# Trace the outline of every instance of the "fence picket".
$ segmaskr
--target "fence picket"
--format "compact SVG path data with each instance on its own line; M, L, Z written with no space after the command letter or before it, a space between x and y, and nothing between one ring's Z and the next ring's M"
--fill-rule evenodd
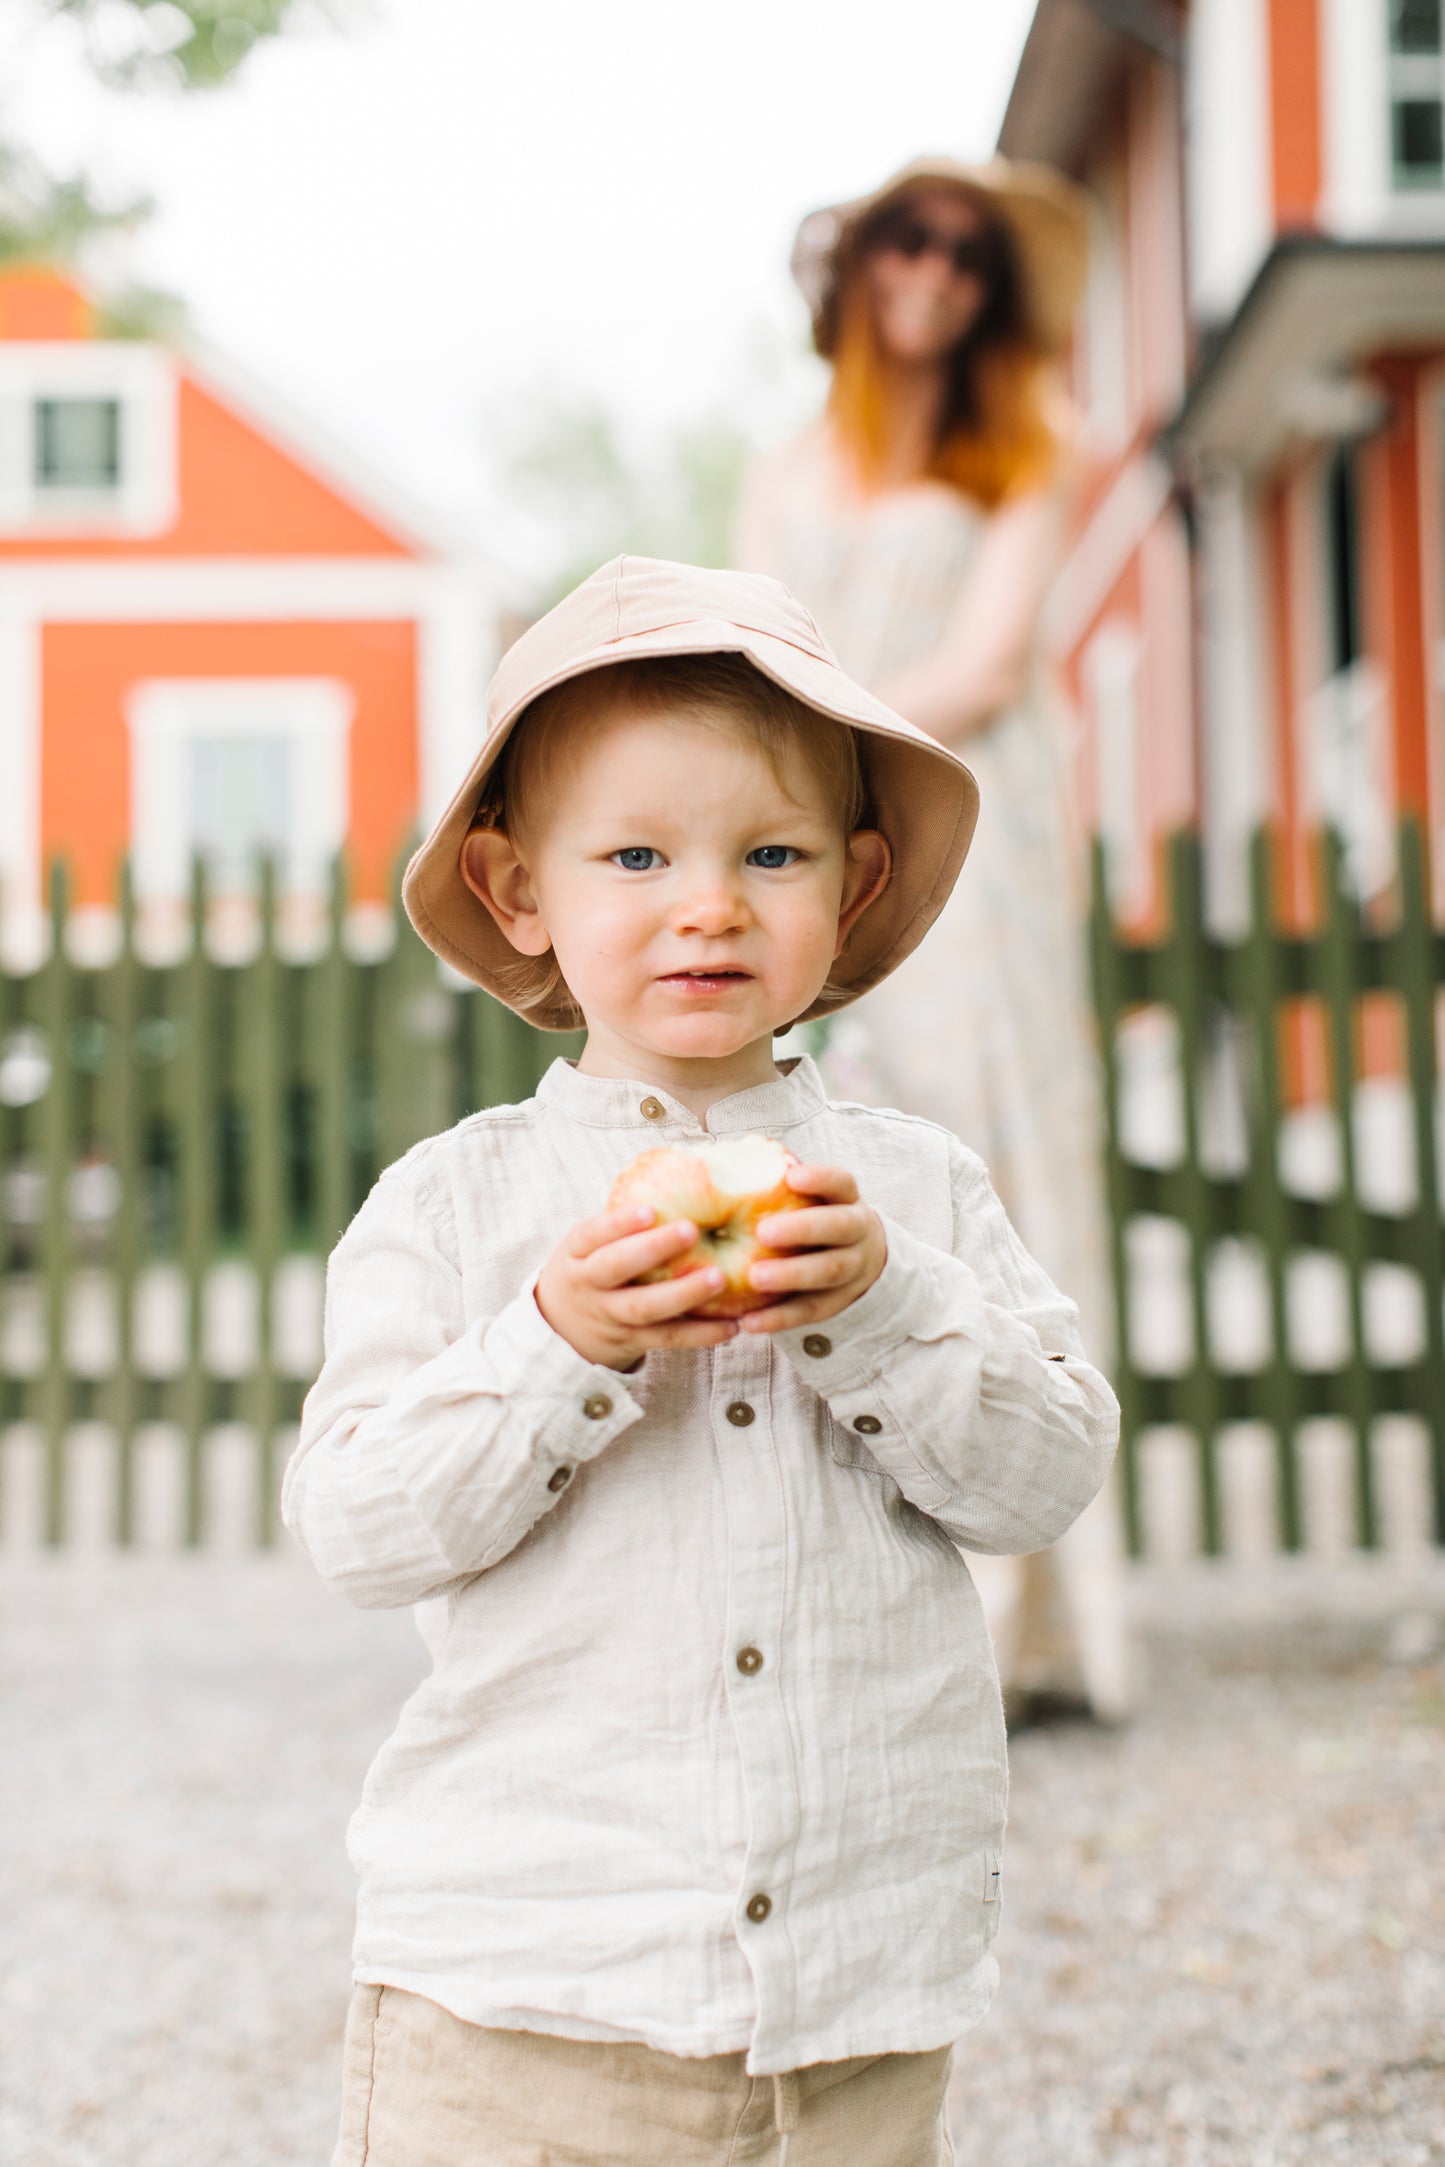
M1445 1543L1445 1268L1436 1121L1437 1089L1438 973L1430 918L1428 866L1425 839L1418 819L1411 817L1403 825L1400 838L1400 898L1393 940L1394 977L1404 1005L1415 1166L1415 1204L1408 1217L1406 1259L1420 1276L1426 1338L1420 1368L1419 1404L1430 1430L1433 1525L1436 1542Z
M217 1086L223 1063L221 980L207 944L209 898L204 866L198 862L193 874L190 949L184 961L165 975L173 1004L170 1015L179 1047L175 1136L180 1258L185 1304L185 1356L175 1404L184 1446L183 1532L186 1544L199 1544L203 1533L204 1446L211 1419L212 1393L206 1346L206 1297L208 1276L218 1246L222 1135L222 1098Z
M1187 831L1174 838L1170 856L1171 925L1167 941L1166 975L1175 992L1185 1152L1176 1187L1188 1236L1188 1282L1194 1345L1191 1365L1181 1381L1181 1410L1198 1441L1198 1488L1203 1548L1210 1554L1218 1553L1222 1542L1216 1436L1220 1415L1217 1375L1212 1360L1207 1276L1210 1250L1217 1233L1213 1199L1201 1156L1200 1094L1205 1065L1207 1010L1204 976L1203 874L1198 839Z
M1291 1359L1287 1292L1289 1256L1295 1244L1294 1213L1281 1178L1279 1146L1283 1119L1280 1048L1284 991L1279 944L1274 934L1275 852L1268 829L1253 837L1250 855L1250 919L1246 936L1239 946L1233 984L1240 1009L1251 1025L1255 1103L1245 1204L1264 1254L1269 1310L1270 1354L1262 1377L1262 1401L1275 1438L1280 1542L1287 1551L1299 1550L1302 1539L1297 1451L1300 1410L1298 1383Z
M1318 946L1319 980L1326 1002L1329 1025L1330 1086L1339 1132L1341 1181L1327 1207L1334 1250L1345 1266L1349 1351L1339 1378L1340 1404L1354 1435L1359 1540L1365 1548L1375 1547L1378 1536L1371 1439L1374 1399L1365 1334L1364 1285L1367 1251L1359 1194L1354 1104L1357 1075L1356 1041L1361 973L1359 957L1360 933L1358 909L1346 886L1343 849L1338 836L1327 832L1321 840L1325 917Z
M143 1083L137 1044L141 1013L141 968L135 951L133 889L128 868L122 880L119 952L105 976L111 1054L106 1076L104 1129L117 1190L109 1231L109 1254L115 1315L116 1357L109 1396L109 1419L115 1435L114 1533L117 1543L128 1546L134 1535L134 1452L139 1409L139 1380L136 1363L136 1293L142 1253Z
M45 1174L43 1219L39 1251L44 1283L44 1357L39 1410L44 1456L43 1523L46 1543L57 1545L64 1541L68 1439L72 1402L72 1381L68 1358L69 1307L74 1279L70 1180L78 1157L75 1132L75 1076L70 1054L75 1014L76 975L67 952L68 884L63 866L53 869L50 902L50 954L41 978L41 1017L50 1066L49 1084L41 1103L39 1137Z

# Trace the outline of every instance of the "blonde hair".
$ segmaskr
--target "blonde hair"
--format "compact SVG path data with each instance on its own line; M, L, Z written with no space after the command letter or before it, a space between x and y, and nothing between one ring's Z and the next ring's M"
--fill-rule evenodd
M1046 483L1057 469L1061 447L1046 414L1046 356L1029 336L1015 248L1006 229L982 198L961 190L979 208L993 253L987 294L979 318L949 356L947 389L937 436L924 472L992 510L1009 498ZM838 317L828 411L835 431L866 484L877 480L889 449L888 383L864 272L865 259L886 220L906 198L891 200L847 240L838 264Z
M536 697L518 718L489 776L472 825L500 830L519 848L525 835L537 832L548 783L586 730L620 711L640 717L687 718L733 733L760 754L784 789L789 754L796 753L827 795L845 837L868 823L869 804L860 733L813 709L737 653L709 653L704 655L630 659L570 678ZM505 998L526 1015L571 994L553 951L538 958L520 958L505 974ZM584 1020L573 1001L575 1025Z

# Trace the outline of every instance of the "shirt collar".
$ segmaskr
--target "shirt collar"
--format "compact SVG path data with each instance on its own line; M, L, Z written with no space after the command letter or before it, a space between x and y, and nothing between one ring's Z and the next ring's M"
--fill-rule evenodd
M662 1140L758 1131L773 1135L810 1118L826 1104L826 1094L814 1062L806 1055L785 1059L778 1078L713 1102L704 1123L690 1110L657 1085L581 1074L571 1062L558 1058L536 1088L538 1102L586 1126L633 1130Z

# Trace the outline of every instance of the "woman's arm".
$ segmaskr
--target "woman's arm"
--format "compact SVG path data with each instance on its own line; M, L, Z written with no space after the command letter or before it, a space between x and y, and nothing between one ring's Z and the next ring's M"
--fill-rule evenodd
M1052 491L1030 493L993 514L973 568L939 644L926 661L898 674L877 689L891 707L945 744L958 745L986 727L1021 698L1026 690L1039 618L1055 566L1059 515L1058 497Z

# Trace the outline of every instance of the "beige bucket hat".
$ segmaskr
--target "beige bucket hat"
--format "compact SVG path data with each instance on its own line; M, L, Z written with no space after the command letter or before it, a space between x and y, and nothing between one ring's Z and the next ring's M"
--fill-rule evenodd
M986 199L1015 247L1026 323L1041 352L1054 356L1067 345L1087 269L1089 200L1082 189L1049 166L997 157L981 164L966 164L944 156L924 156L911 161L868 195L812 212L802 221L792 250L791 269L811 312L816 350L826 359L833 357L838 331L839 268L847 245L865 222L930 184L952 187Z
M493 767L511 731L537 696L568 679L626 660L721 653L743 654L765 675L820 713L858 731L871 820L888 838L894 863L889 885L857 921L830 980L830 992L808 1014L829 1013L885 978L922 939L954 885L971 840L979 806L977 785L964 763L845 676L810 616L785 587L769 577L625 555L607 563L522 634L503 658L489 689L484 740L458 791L408 866L403 886L404 905L421 939L454 968L544 1029L573 1030L583 1019L565 991L525 1007L515 995L517 954L460 874L460 854Z

